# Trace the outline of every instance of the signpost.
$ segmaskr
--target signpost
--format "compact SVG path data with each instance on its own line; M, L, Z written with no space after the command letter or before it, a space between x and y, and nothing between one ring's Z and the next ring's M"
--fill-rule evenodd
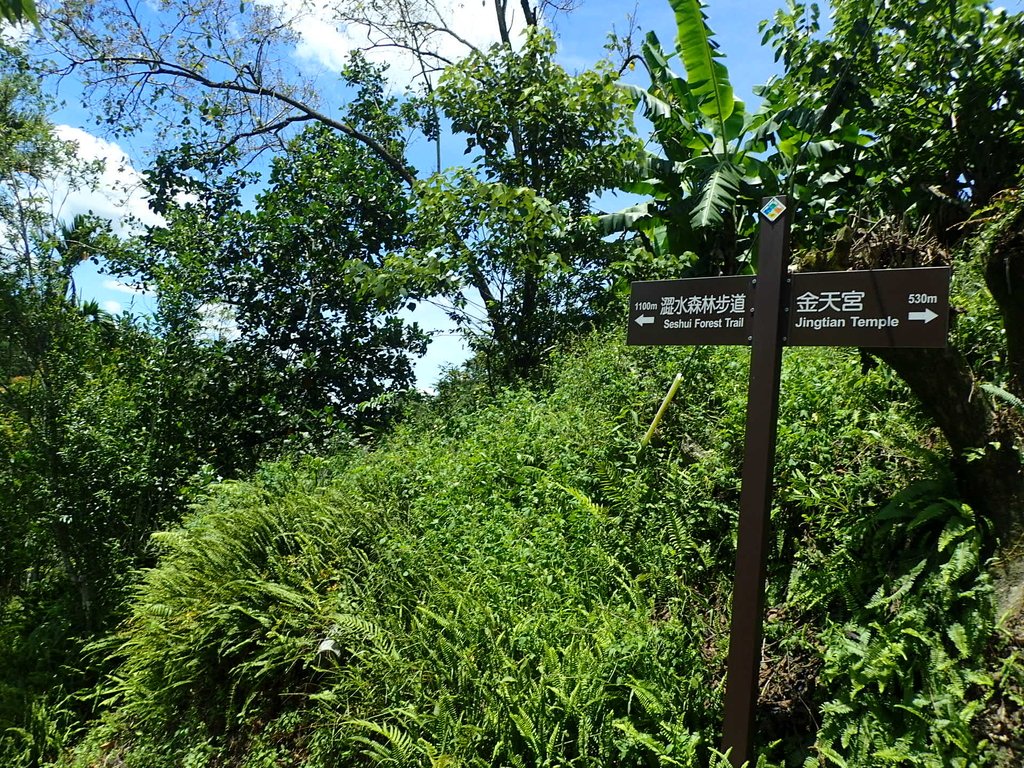
M753 760L753 724L759 690L768 526L770 515L782 353L782 346L945 347L948 330L950 269L945 267L787 274L789 227L785 197L774 197L763 201L757 275L635 282L631 287L627 341L632 345L752 345L748 392L747 417L723 730L723 749L729 750L733 767Z
M741 344L749 344L753 283L753 276L731 276L632 283L629 316L628 343L634 345Z
M945 347L948 331L950 271L948 267L792 274L789 285L787 346L928 347Z

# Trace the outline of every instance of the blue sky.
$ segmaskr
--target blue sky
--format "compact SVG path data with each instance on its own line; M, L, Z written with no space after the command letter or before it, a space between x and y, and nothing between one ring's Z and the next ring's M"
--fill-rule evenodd
M781 4L754 2L750 0L710 0L706 10L710 25L725 57L724 61L729 70L731 79L740 97L747 101L752 101L751 88L766 81L777 70L770 50L760 48L759 21L771 16ZM613 26L621 36L627 29L626 18L631 6L627 3L617 3L606 0L584 0L581 6L569 16L555 21L560 40L560 52L564 65L571 67L589 64L602 55L602 47ZM651 29L656 33L666 49L671 49L675 34L675 23L669 4L663 0L640 0L634 13L639 28L638 41Z
M738 96L754 106L751 88L765 81L777 71L771 52L761 47L757 23L772 14L777 6L744 0L712 0L707 11ZM554 18L562 63L572 71L588 67L604 55L604 44L613 27L621 36L628 28L627 16L633 9L630 5L606 0L582 0L577 11ZM65 136L80 141L83 156L107 156L109 181L120 180L130 187L138 181L137 170L147 166L145 133L129 141L96 137L93 117L79 105L74 81L64 81L59 95L68 105L53 116ZM337 83L334 74L340 51L347 43L337 32L322 24L311 24L293 55L299 70L319 72L325 84ZM86 265L75 278L83 295L95 299L112 311L151 312L153 300ZM460 363L466 354L457 336L449 331L436 339L426 357L417 366L419 386L433 386L442 368ZM97 195L73 194L65 205L65 215L90 208L101 214L115 217L127 209L151 224L154 220L147 212L144 200L136 189L127 202ZM638 42L648 30L655 30L665 47L670 49L676 31L669 3L658 0L641 0L635 10ZM478 7L479 0L473 0L456 11L462 33L478 43L486 42L494 24L481 10L489 12L490 0ZM441 311L424 307L415 317L424 327L444 329L447 323ZM462 143L450 140L445 145L445 164L462 162ZM262 0L286 5L295 0ZM432 156L433 149L423 147L424 158Z

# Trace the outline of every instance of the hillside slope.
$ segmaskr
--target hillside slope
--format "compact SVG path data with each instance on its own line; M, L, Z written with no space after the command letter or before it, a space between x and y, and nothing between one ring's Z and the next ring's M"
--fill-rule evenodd
M723 348L635 350L599 335L555 363L550 394L511 390L494 400L481 397L471 382L456 382L374 450L266 468L250 482L214 485L181 529L156 535L163 557L141 580L131 617L120 632L93 652L115 655L121 667L104 692L105 712L65 763L80 766L465 766L702 766L717 763L746 388L746 351ZM767 765L984 765L997 757L984 731L1004 737L1002 759L1020 749L1019 736L1005 728L1019 715L1023 669L1008 634L999 630L984 561L984 527L950 490L941 443L885 367L864 371L855 351L792 349L785 357L759 737ZM676 371L686 380L651 446L641 451L638 443Z

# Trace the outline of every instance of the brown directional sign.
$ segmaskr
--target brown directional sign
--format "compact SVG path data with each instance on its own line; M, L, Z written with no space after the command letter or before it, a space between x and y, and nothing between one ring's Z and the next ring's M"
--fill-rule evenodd
M948 330L950 271L949 267L933 267L814 273L796 273L789 276L788 324L784 342L787 346L946 347Z
M753 276L729 276L672 280L632 282L631 289L627 342L631 345L746 345L750 343Z
M838 346L939 348L947 346L949 318L949 289L951 272L948 267L915 268L790 274L782 290L787 322L783 343L788 346ZM756 281L752 275L632 282L627 340L630 345L749 345L753 334L752 311Z

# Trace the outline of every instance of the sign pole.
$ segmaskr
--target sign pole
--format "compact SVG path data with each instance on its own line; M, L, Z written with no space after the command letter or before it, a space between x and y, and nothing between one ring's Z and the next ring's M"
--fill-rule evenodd
M731 750L730 762L736 768L753 759L752 751L754 716L759 691L768 527L770 515L783 340L786 325L783 321L783 284L787 274L790 213L783 208L783 214L773 222L763 215L760 227L759 265L754 294L753 321L750 325L752 346L747 409L747 418L728 662L723 733L723 750ZM775 199L785 207L786 199L780 196Z

